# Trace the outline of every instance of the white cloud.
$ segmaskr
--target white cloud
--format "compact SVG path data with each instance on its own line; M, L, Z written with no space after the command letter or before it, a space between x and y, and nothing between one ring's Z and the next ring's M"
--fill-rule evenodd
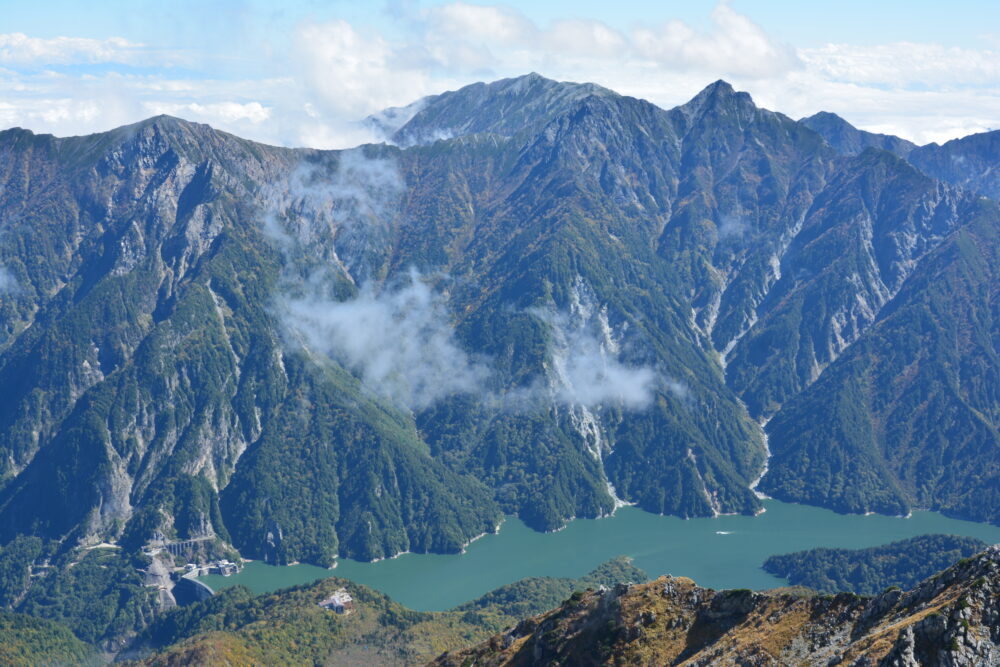
M400 61L390 43L379 35L364 36L345 21L337 20L324 23L310 23L300 26L296 37L297 61L302 68L304 76L300 83L316 95L318 103L326 111L339 118L361 118L381 108L409 103L431 91L427 73Z
M416 410L428 407L442 399L455 394L481 394L490 370L466 353L456 342L444 297L426 285L418 274L412 273L409 284L395 290L378 291L367 285L357 297L343 302L315 297L286 300L284 320L313 353L319 353L336 360L359 375L367 388L405 408Z
M720 2L711 13L712 29L706 32L697 31L687 24L678 20L669 21L657 30L642 28L636 30L634 36L636 48L642 56L666 66L730 75L760 78L780 75L797 66L797 59L793 49L774 40L763 29L748 18L732 9L726 2Z
M4 266L0 265L0 295L8 293L12 293L18 290L18 284L16 279L12 273Z
M151 115L167 114L212 124L225 124L245 120L255 124L263 123L271 118L272 109L264 106L258 102L252 102L243 104L235 102L222 102L202 104L197 102L183 103L157 102L149 102L144 105Z
M797 50L776 38L724 0L715 6L705 27L677 20L619 30L593 18L563 18L537 23L512 7L455 2L399 13L381 26L361 27L344 20L304 21L291 27L289 48L262 50L243 64L243 79L204 77L228 66L229 60L205 53L184 55L196 74L182 77L168 66L181 60L179 54L123 39L37 38L13 32L0 37L0 77L0 126L21 125L44 133L77 134L107 129L161 111L206 122L228 131L268 143L336 148L378 139L356 121L385 107L405 105L422 97L470 83L536 71L555 79L593 82L668 108L686 101L715 78L722 78L751 93L760 105L798 117L822 110L834 111L862 128L899 134L917 142L938 141L1000 125L1000 55L995 49L949 48L933 44L900 43L877 45L831 44ZM153 74L139 76L106 63L159 65ZM67 75L57 64L104 63L101 67Z
M506 46L520 45L533 40L538 32L538 28L524 16L515 10L501 6L474 5L463 2L454 2L429 9L427 13L431 31L448 38L456 38L468 41L489 43L493 45Z
M800 56L815 74L824 79L862 84L887 85L897 89L915 86L941 86L948 88L958 85L984 85L996 87L1000 81L1000 51L947 48L938 44L898 43L870 46L859 46L847 44L830 44L817 48L800 50Z
M545 46L551 52L576 56L609 57L613 58L621 55L628 46L627 38L620 32L599 21L579 19L569 19L554 22L550 28L543 35Z
M552 365L557 384L556 399L563 404L593 407L605 404L620 404L630 409L641 409L649 405L653 398L653 390L658 381L657 375L653 369L643 366L634 366L623 363L616 352L583 322L573 323L571 318L564 314L552 313L548 318L554 338L551 354Z
M164 64L164 58L174 60L178 56L163 51L152 52L143 44L131 42L121 37L112 37L105 39L97 39L74 37L37 38L21 33L0 33L0 63L12 65L36 65L51 66L56 65L110 63L135 64L155 59L157 63Z

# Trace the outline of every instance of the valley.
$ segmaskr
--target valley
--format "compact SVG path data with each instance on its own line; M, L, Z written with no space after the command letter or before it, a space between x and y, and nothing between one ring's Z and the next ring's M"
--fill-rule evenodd
M60 138L16 128L0 133L0 445L0 543L9 626L50 634L58 651L76 652L65 630L109 658L208 650L228 613L239 610L239 633L220 636L256 658L295 662L303 635L326 638L317 660L376 633L412 661L461 648L560 602L579 584L599 620L621 596L606 589L638 573L684 576L712 589L772 589L784 583L760 567L768 557L821 548L858 549L929 534L954 534L1000 544L1000 223L990 131L938 147L867 133L830 114L799 120L765 109L721 79L672 110L604 88L528 74L426 97L378 142L344 150L274 147L163 114L101 134ZM240 573L199 579L220 593L175 610L171 576L212 562L226 572L249 563ZM343 624L316 605L342 586L372 603ZM708 592L685 585L679 619L718 612L701 604ZM725 612L771 607L770 597L718 594ZM415 648L406 629L426 622L435 638ZM488 619L462 610L482 596L492 600ZM599 581L583 575L623 555ZM834 608L818 598L806 605L824 613ZM19 613L63 625L30 625ZM870 613L851 597L850 613Z
M1000 527L948 518L934 512L916 511L908 519L881 515L844 515L813 507L765 499L766 512L755 517L738 515L684 520L674 517L653 515L634 508L620 508L614 516L597 520L580 519L570 522L564 529L551 533L535 532L514 517L507 518L497 535L487 535L469 545L463 555L407 554L369 564L341 558L334 570L307 565L274 566L258 561L249 563L240 574L227 577L212 575L199 578L217 591L238 584L259 594L332 576L347 579L380 591L406 607L420 611L441 611L460 605L489 591L527 577L580 577L613 557L628 556L634 565L653 577L664 574L685 575L705 586L717 589L737 588L766 589L787 585L760 567L769 556L818 547L862 548L928 533L954 534L975 537L991 544L1000 542Z

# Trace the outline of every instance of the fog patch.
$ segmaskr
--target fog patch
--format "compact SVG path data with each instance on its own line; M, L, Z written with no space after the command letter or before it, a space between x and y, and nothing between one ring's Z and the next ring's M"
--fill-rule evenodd
M0 295L5 294L11 294L17 292L19 288L17 280L11 271L4 266L0 265Z
M623 362L623 340L628 326L625 322L615 328L610 324L607 305L600 305L593 291L581 276L577 276L571 288L567 308L558 310L554 306L531 309L531 313L547 325L550 332L549 361L546 367L549 397L553 402L572 407L595 408L605 405L616 405L635 410L643 409L653 401L656 388L661 382L659 374L650 366Z
M451 325L445 297L432 289L416 271L411 271L406 281L397 289L378 291L368 283L356 297L345 301L318 298L315 294L303 298L287 299L284 304L284 323L297 336L310 352L328 356L357 375L370 390L400 406L413 410L424 409L449 396L460 394L482 394L490 372L488 366L466 353L457 342Z
M285 178L269 187L262 195L263 227L265 234L284 255L284 279L300 278L322 269L341 271L353 282L368 280L377 272L377 251L399 208L406 185L392 156L368 156L363 148L339 152L336 167L319 163L302 163Z
M580 405L590 408L608 404L618 404L630 409L643 409L653 401L653 390L657 380L656 371L644 366L632 366L622 362L615 347L602 337L598 328L569 314L550 311L535 311L536 315L549 322L552 338L550 353L552 375L554 379L554 397L558 402L568 405Z
M740 215L730 214L722 214L717 223L717 235L720 242L735 241L743 239L750 232L750 225L746 218Z
M673 378L666 377L663 381L663 387L671 394L681 401L687 402L691 400L691 391L687 384Z
M456 339L445 293L434 290L428 277L413 270L400 281L384 284L378 279L389 244L388 236L406 186L392 157L369 157L361 149L341 152L335 170L318 164L303 164L264 195L263 231L283 256L283 267L273 309L283 327L285 345L336 362L359 378L366 389L404 409L421 410L453 394L483 394L489 371L487 365L463 350ZM447 276L436 276L435 282L446 283Z

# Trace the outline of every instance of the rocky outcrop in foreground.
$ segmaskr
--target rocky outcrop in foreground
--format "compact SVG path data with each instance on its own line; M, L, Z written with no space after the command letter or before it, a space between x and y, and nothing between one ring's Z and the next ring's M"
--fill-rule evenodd
M687 578L664 576L651 583L577 593L556 610L532 618L474 648L442 655L434 664L441 666L558 665L825 665L1000 665L1000 547L993 547L973 558L964 560L906 592L892 588L873 598L852 595L816 596L788 589L765 593L742 590L715 591L698 587Z

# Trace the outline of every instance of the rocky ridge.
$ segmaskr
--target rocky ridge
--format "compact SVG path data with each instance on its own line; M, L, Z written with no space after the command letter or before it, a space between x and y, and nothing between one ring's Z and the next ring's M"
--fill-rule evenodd
M733 664L752 666L791 665L911 666L924 665L998 665L1000 656L1000 548L994 547L929 578L908 592L892 588L873 598L853 595L820 596L783 590L761 593L744 590L714 591L698 587L687 578L665 576L647 584L623 585L574 595L558 609L526 620L477 647L442 655L434 664L441 666L558 665L702 665Z

